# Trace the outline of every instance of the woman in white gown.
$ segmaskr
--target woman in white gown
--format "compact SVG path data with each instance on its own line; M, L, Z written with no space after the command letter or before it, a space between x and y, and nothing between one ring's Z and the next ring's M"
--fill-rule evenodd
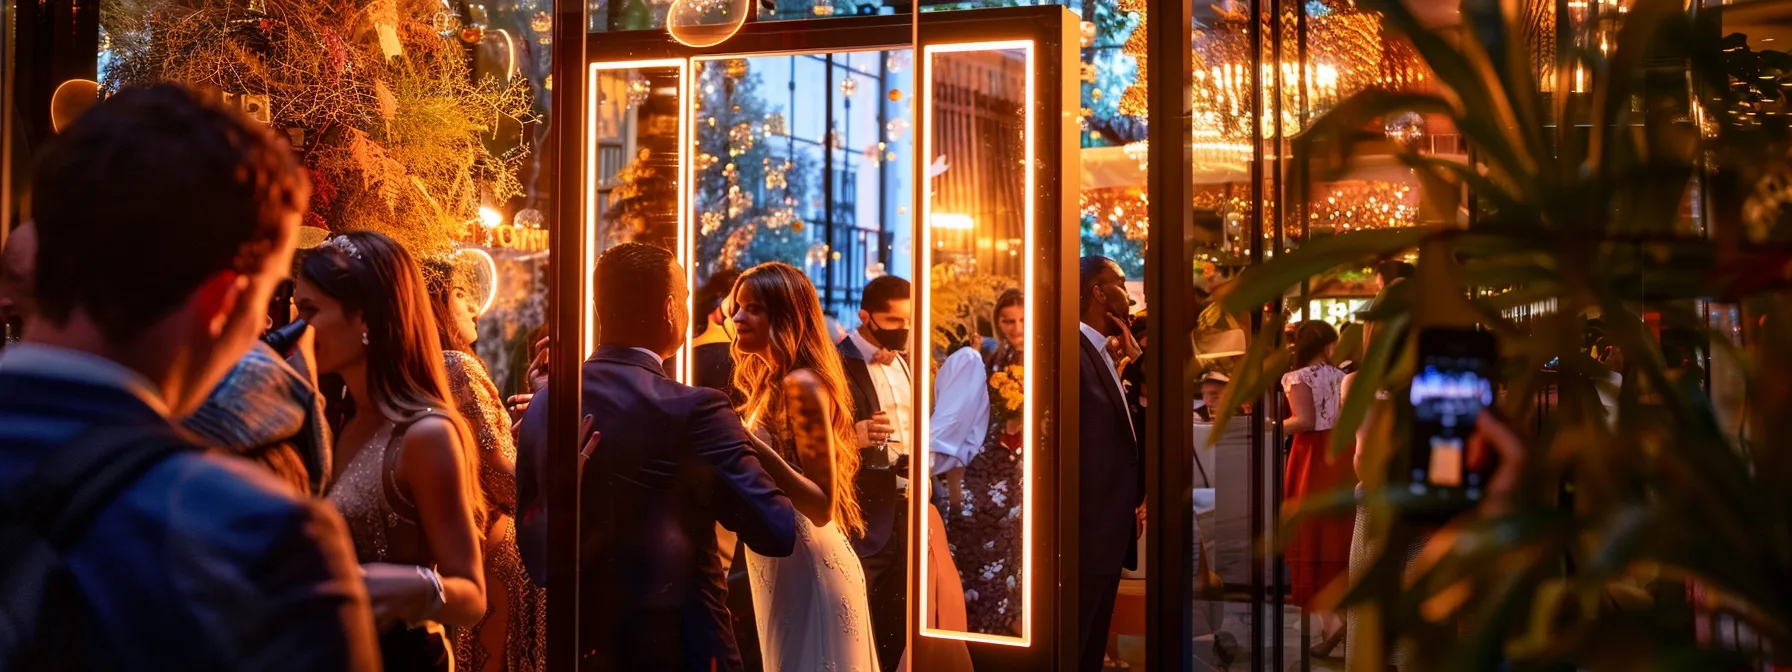
M798 543L789 558L764 557L748 550L748 564L764 666L767 672L797 671L878 672L863 569L847 538L863 533L864 523L851 486L860 456L853 448L852 413L842 365L828 336L816 291L803 272L784 264L765 264L747 271L737 282L732 299L737 337L734 343L735 383L745 397L741 414L758 440L761 461L798 510Z

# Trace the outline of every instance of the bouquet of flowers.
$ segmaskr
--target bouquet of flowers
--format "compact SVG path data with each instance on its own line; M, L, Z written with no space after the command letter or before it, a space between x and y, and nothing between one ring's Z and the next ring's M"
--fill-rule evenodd
M999 420L1018 419L1023 407L1025 394L1023 368L1019 365L1012 365L991 374L990 383L995 396L994 408L998 414Z

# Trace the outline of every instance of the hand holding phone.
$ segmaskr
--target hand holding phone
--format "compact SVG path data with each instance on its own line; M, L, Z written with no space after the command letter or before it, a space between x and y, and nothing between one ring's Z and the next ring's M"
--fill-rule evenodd
M1408 448L1409 458L1404 476L1411 494L1426 498L1441 511L1455 511L1471 507L1485 496L1498 458L1490 451L1470 449L1482 413L1493 406L1494 396L1493 374L1497 358L1497 346L1491 333L1460 329L1427 329L1419 335L1418 366L1408 396L1411 421Z

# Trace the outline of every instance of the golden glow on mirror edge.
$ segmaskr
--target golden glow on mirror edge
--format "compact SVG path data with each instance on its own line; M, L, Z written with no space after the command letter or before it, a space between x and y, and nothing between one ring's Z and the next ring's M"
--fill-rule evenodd
M1024 173L1024 228L1028 253L1024 265L1023 289L1027 316L1024 334L1027 347L1023 386L1028 390L1023 407L1023 459L1021 604L1022 624L1019 637L936 629L925 625L929 610L928 554L930 529L924 520L920 522L919 587L920 635L1021 647L1031 646L1033 624L1034 464L1039 454L1034 443L1035 412L1033 386L1036 355L1033 287L1035 283L1036 140L1034 136L1036 94L1035 81L1035 43L1031 39L954 44L932 44L922 46L926 66L919 91L923 98L919 136L923 148L916 161L924 165L934 157L932 137L933 59L935 54L987 51L1020 50L1025 54L1024 123L1025 150ZM930 271L915 283L921 287L919 342L928 344L931 332L931 271L934 249L931 226L915 226L923 240L919 248L925 259L921 267ZM919 450L919 464L920 502L931 502L931 450ZM931 178L914 191L921 202L918 222L931 223ZM921 413L919 444L925 445L931 434L931 413ZM914 367L920 374L919 390L931 390L932 366Z
M688 95L690 63L687 59L653 59L591 63L587 97L585 197L590 198L597 189L598 177L596 163L599 77L602 72L654 68L673 68L677 69L679 113L676 163L678 167L676 217L677 245L675 256L686 272L687 290L694 292L694 266L690 258L687 209L690 198L689 123L691 102ZM593 279L597 257L597 213L593 203L588 203L582 246L583 278ZM597 346L595 314L590 282L584 282L580 291L583 298L583 330L585 357L594 353ZM679 351L680 366L672 374L677 381L687 383L692 380L689 338ZM694 309L691 299L687 299L687 312ZM692 314L691 320L700 319Z

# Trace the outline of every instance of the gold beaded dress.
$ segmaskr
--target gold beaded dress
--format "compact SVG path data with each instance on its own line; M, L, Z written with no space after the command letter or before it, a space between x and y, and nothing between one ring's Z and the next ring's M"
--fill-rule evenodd
M471 429L478 446L480 486L491 509L484 550L488 603L488 615L472 628L456 628L454 646L457 670L531 672L544 669L546 623L545 590L532 582L523 565L515 534L516 482L514 471L502 469L494 458L501 457L502 462L514 465L517 455L509 418L501 403L498 391L480 359L470 354L451 350L444 352L446 369L456 407ZM491 628L502 628L502 652L486 642L495 642ZM502 605L502 621L497 623L493 617Z

